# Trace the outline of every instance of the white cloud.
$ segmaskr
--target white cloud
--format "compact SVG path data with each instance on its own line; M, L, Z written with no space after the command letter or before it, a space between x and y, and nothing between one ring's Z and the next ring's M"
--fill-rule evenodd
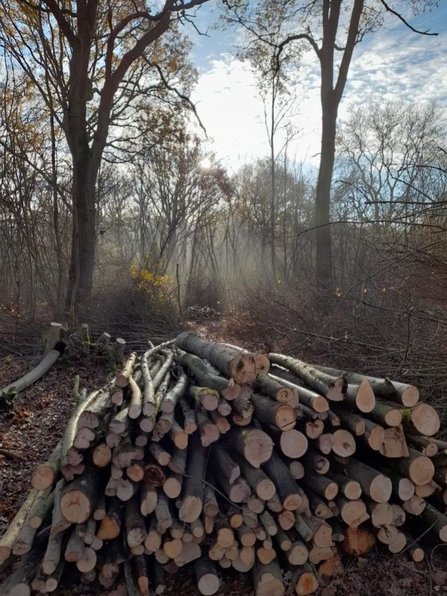
M355 50L346 88L339 112L339 118L346 118L353 106L376 100L399 100L413 102L436 101L447 108L447 32L435 37L420 36L393 22L393 29L382 29L366 38ZM213 59L209 68L202 67L198 85L193 97L201 117L210 137L214 140L214 149L225 165L235 171L240 164L267 155L269 151L264 121L262 101L257 90L255 78L247 65L228 54L221 53ZM302 83L296 90L299 114L294 118L295 128L303 131L290 146L289 155L300 161L317 164L320 144L320 131L321 113L319 93L319 68L313 51L305 55L300 76ZM431 24L432 28L436 28L436 19Z

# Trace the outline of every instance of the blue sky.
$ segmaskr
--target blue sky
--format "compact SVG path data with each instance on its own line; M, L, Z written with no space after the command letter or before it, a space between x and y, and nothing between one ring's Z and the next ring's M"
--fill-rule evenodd
M384 27L364 39L355 50L347 85L340 109L340 118L346 118L352 106L374 100L389 99L416 102L434 101L447 108L447 0L441 0L441 6L430 12L409 20L414 27L439 32L437 37L422 36L413 33L391 15L387 15ZM199 71L199 81L193 97L202 120L213 143L209 145L222 163L234 171L243 161L251 161L268 153L267 137L263 120L263 109L254 78L247 65L236 59L234 45L238 33L208 29L208 36L191 35L195 43L193 58ZM302 84L295 88L300 113L292 120L295 126L300 132L290 149L298 161L316 163L319 146L320 119L319 94L319 74L313 53L309 52L304 58L300 74ZM205 4L199 12L196 22L201 31L206 31L209 24L216 21L217 12L212 5Z

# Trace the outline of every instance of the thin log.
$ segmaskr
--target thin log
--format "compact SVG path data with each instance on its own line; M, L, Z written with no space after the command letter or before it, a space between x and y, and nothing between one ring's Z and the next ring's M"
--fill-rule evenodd
M331 401L343 401L346 394L347 386L346 380L342 377L334 378L319 371L300 360L279 354L269 353L269 359L272 363L277 364L286 368L306 382L311 388L320 393Z
M281 460L277 454L273 451L269 460L263 463L263 468L264 470L276 486L276 490L282 502L284 509L288 511L296 511L303 504L304 498L303 492L292 477L285 463Z
M19 379L8 385L0 390L0 399L4 397L18 394L32 385L45 375L48 370L53 366L62 353L56 349L51 349L44 357L38 365L29 372Z
M372 376L364 375L317 365L313 365L318 369L333 376L343 375L347 379L348 383L359 383L365 379L369 381L376 395L401 404L410 408L416 405L419 399L419 390L414 386L399 382L386 379L377 378Z
M115 380L115 385L119 388L124 388L128 386L131 375L136 362L137 356L136 352L132 352L125 364L122 370L117 373Z
M205 450L198 440L196 435L193 435L192 440L188 449L188 456L186 470L186 477L183 490L182 503L179 512L179 520L190 523L198 519L202 511L203 503L203 480L205 476L205 468L207 455Z
M18 537L36 498L38 493L36 490L32 489L17 513L9 525L7 530L0 539L0 565L4 563L11 555L13 546Z
M182 369L180 371L178 378L174 386L171 390L167 392L160 406L160 410L168 414L174 412L176 406L180 398L185 392L187 388L189 381L187 376Z
M255 492L258 497L264 501L270 500L276 494L276 488L272 479L261 469L253 466L243 457L239 454L235 452L234 458L237 463L241 473Z

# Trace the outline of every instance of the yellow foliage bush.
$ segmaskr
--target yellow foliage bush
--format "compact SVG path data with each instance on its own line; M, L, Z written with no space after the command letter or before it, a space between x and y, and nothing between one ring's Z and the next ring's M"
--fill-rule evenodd
M152 272L147 269L139 267L133 263L130 269L131 277L134 282L136 289L144 294L147 299L152 303L163 305L171 303L171 297L174 286L173 277L167 274L163 275L157 271Z

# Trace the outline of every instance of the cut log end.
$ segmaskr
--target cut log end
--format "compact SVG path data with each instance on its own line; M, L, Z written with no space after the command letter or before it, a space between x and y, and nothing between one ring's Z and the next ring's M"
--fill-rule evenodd
M364 378L359 385L358 389L356 394L355 401L357 407L360 412L367 413L371 412L374 408L376 402L374 392L370 382Z

